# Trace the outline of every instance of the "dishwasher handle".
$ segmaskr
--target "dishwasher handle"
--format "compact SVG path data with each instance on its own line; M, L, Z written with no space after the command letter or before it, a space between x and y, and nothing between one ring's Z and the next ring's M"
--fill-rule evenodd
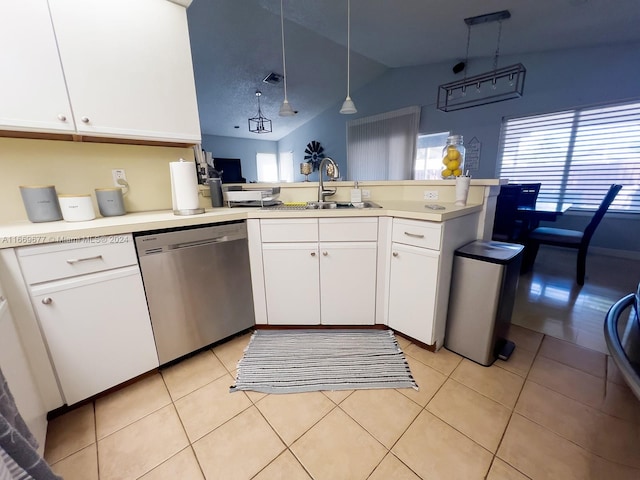
M204 246L214 244L225 242L229 240L228 236L224 234L224 236L202 240L193 241L189 242L185 242L174 244L168 246L168 250L175 250L184 248Z

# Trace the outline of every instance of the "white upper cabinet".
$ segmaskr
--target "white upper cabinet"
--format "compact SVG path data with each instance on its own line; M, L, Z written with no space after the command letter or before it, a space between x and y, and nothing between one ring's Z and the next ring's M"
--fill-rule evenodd
M0 62L3 72L0 78L0 130L52 133L75 133L75 128L62 70L56 46L54 33L46 0L24 0L17 2L1 1L0 6Z
M47 8L47 0L24 0L20 2L4 2L0 10L0 38L5 46L0 55L12 77L8 86L2 85L0 99L10 98L9 109L0 113L0 129L34 132L55 133L67 131L89 139L97 137L141 141L192 144L199 143L201 139L186 12L185 7L163 0L49 0Z

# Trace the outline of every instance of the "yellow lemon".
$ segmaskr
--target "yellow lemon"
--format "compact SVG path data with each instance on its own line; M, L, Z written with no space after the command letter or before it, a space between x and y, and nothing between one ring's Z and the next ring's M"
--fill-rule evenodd
M451 161L455 160L459 160L460 156L460 152L454 148L449 147L447 153L447 158Z
M456 169L453 173L454 176L461 176L462 174L462 170L460 169Z
M453 171L456 170L460 166L460 162L456 160L452 160L454 161L449 161L447 164L447 168Z
M444 169L441 174L443 178L444 178L448 177L452 175L452 171L448 169Z
M444 165L448 165L449 159L447 155L445 155L442 162Z

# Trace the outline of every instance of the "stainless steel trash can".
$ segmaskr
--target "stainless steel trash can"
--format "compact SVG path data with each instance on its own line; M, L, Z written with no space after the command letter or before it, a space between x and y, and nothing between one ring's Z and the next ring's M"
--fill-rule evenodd
M522 256L523 246L517 244L477 240L457 249L454 255L454 259L444 347L484 366L490 366L497 358L508 359L515 345L507 339L515 298Z

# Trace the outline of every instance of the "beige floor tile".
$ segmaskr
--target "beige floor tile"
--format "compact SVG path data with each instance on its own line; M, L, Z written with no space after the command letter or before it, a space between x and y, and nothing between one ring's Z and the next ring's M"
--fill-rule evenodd
M455 380L472 389L511 409L513 408L524 383L524 378L496 366L484 367L465 358L451 376Z
M153 469L189 445L188 440L176 411L173 405L169 405L108 436L98 442L98 452L100 479L105 480L137 478Z
M429 412L423 410L414 422L393 448L392 452L413 471L421 477L427 479L439 480L460 479L470 480L475 479L484 479L488 471L493 457L492 454Z
M588 449L600 457L612 462L640 469L640 450L637 445L640 445L640 425L622 420L602 413L598 418L599 419L597 434L592 440L592 445Z
M171 397L174 401L219 378L227 374L227 370L224 366L211 350L206 350L193 357L184 360L177 364L162 370L162 375L165 381Z
M529 350L518 348L517 346L507 361L497 359L494 364L499 367L523 377L526 377L533 363L535 356L535 352Z
M638 480L640 477L640 469L622 465L607 460L597 456L592 456L590 466L591 474L591 478L601 480Z
M373 390L357 390L339 405L346 413L363 427L381 443L387 448L391 448L421 411L422 407L397 391L392 389L377 389Z
M94 407L93 403L88 403L48 422L44 456L48 463L52 464L96 442Z
M239 480L250 479L284 451L286 447L258 411L256 407L252 406L228 422L194 443L193 448L207 480Z
M228 373L227 375L216 380L183 397L174 403L191 443L210 432L252 405L248 397L241 391L230 393L229 387L233 381Z
M448 376L455 369L462 359L462 357L442 347L438 352L431 352L414 344L410 344L405 351L405 354L410 356L424 364L431 367Z
M308 392L289 394L269 395L255 404L272 427L280 436L286 444L290 445L336 406L333 402L320 392Z
M543 357L537 357L529 374L528 379L545 386L555 391L595 408L600 407L604 398L604 379L599 378L574 368Z
M527 380L515 409L517 413L542 426L585 449L589 449L600 428L602 414L595 409L536 383Z
M623 376L612 357L608 355L607 358L607 380L616 384L621 385L628 386Z
M191 446L189 446L170 458L160 465L141 477L140 480L166 480L170 479L191 480L204 480L204 477Z
M367 478L386 454L387 450L359 425L340 409L336 408L292 445L290 449L315 480L330 480L341 479L358 480Z
M266 393L250 391L244 391L244 392L254 404L255 404L263 398L267 396L267 394ZM235 379L236 378L234 374L234 381Z
M268 465L258 474L251 480L311 480L311 478L305 471L303 467L289 450L285 450L284 452Z
M516 325L512 324L509 329L508 339L514 342L516 346L516 349L521 349L536 353L542 341L544 334Z
M390 452L382 461L367 480L420 480L420 477L413 472L395 456Z
M508 426L505 435L498 451L497 456L530 478L537 479L585 480L590 478L590 464L592 456L585 450L545 428L519 415L514 413Z
M591 349L602 353L603 354L609 354L609 351L605 341L603 332L593 333L587 330L579 329L575 341L575 343L583 347Z
M640 423L640 402L627 385L622 385L612 382L607 382L604 401L601 407L601 411L618 418L636 423Z
M600 352L589 349L561 340L551 337L545 337L539 352L539 355L583 371L592 375L602 378L606 377L606 356Z
M229 372L233 372L237 369L237 364L242 357L251 337L251 333L248 333L232 339L224 343L213 348L213 352Z
M160 374L154 374L103 397L96 399L95 406L97 439L101 439L114 432L171 403L171 399L164 382Z
M322 393L335 403L337 406L355 391L353 390L337 390L335 391L322 391Z
M403 350L408 347L411 343L412 342L408 339L398 334L394 334L394 336L400 348Z
M96 443L81 450L52 465L51 468L57 475L61 476L66 480L99 480L98 469L98 464Z
M526 480L530 478L521 473L511 466L500 459L495 457L488 475L486 480Z
M425 408L432 413L491 452L495 453L511 415L511 410L497 402L453 380L449 379Z
M420 405L424 407L446 380L447 376L411 357L407 355L406 359L410 367L412 375L419 388L418 390L411 388L398 389L398 391Z

